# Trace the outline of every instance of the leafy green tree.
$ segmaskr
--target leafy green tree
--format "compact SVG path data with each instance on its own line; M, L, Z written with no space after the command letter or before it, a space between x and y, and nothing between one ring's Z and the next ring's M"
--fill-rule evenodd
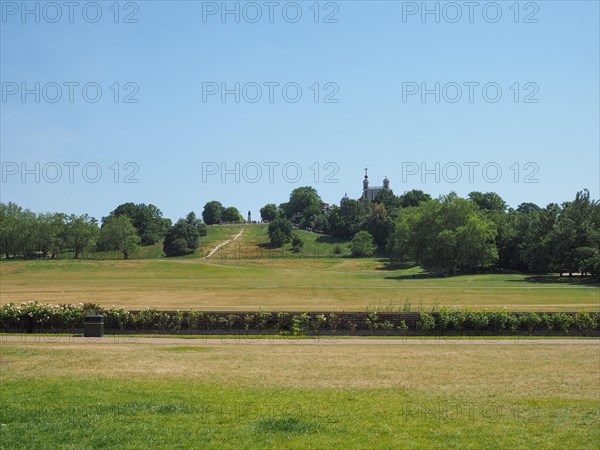
M282 230L278 229L276 229L270 235L270 239L271 247L274 248L278 248L283 246L288 240L286 236Z
M21 254L24 259L29 259L34 257L38 247L37 243L38 231L36 214L27 209L21 212L17 218L16 235L16 251Z
M488 267L496 261L497 255L495 244L496 230L493 222L480 212L473 202L459 198L454 192L436 200L422 204L419 208L419 214L412 226L409 245L411 249L414 260L422 264L426 269L452 273L458 269L471 271L477 268Z
M73 251L73 258L78 259L81 254L94 246L99 234L99 229L96 220L90 217L86 214L79 216L73 214L68 217L64 233L64 238L65 245Z
M276 205L272 203L266 205L260 209L261 219L264 221L270 222L276 219L278 215L278 210Z
M507 208L506 202L497 194L493 192L484 193L476 191L474 191L468 194L468 198L478 206L481 210L501 212L505 212Z
M290 221L286 219L282 218L278 218L269 224L268 228L268 232L271 242L271 246L275 248L281 247L286 243L292 241L292 233L293 227Z
M10 202L7 204L0 204L0 244L3 252L7 258L11 255L16 256L20 256L26 259L33 257L38 246L38 235L37 218L36 214L27 209L24 210L19 206L14 203Z
M62 213L46 213L37 215L37 246L39 251L45 259L50 253L53 258L58 257L64 247L64 236L66 215Z
M216 201L210 201L205 204L202 214L203 221L208 225L219 224L222 220L223 206L220 202Z
M279 204L277 208L277 217L287 217L287 207L288 203L286 202Z
M583 266L590 267L590 261L594 261L595 255L600 249L600 203L591 199L588 189L577 193L574 201L564 203L552 230L550 237L554 267L561 272L567 271L571 276L573 272L583 271Z
M421 190L415 190L417 189L406 192L400 196L401 207L405 208L413 206L414 207L418 206L423 203L427 202L431 200L431 196Z
M496 226L493 222L478 214L470 214L466 219L465 224L457 228L455 233L456 237L457 259L456 263L458 268L466 272L472 272L483 266L488 266L498 259L498 255L497 248L495 244L495 240L497 232Z
M521 247L521 256L525 270L534 273L546 273L553 269L553 241L552 231L554 228L561 208L556 204L551 203L544 208L537 210L533 210L524 214L521 218L523 222L519 231Z
M496 246L498 250L498 256L497 265L501 268L507 268L510 263L511 255L506 253L502 250L506 249L505 243L512 238L513 228L507 210L507 204L499 195L493 192L484 193L475 191L469 193L468 197L479 209L483 214L493 222L497 231L496 238Z
M125 215L130 219L137 232L140 237L142 245L150 245L154 244L164 237L165 234L171 225L170 219L163 218L161 210L152 204L147 205L142 203L136 204L130 202L119 205L115 210L111 212L109 216L116 216Z
M234 207L226 207L228 208L224 208L222 212L222 216L221 220L225 222L235 223L240 222L244 220L238 209Z
M377 246L381 249L385 248L388 240L393 230L394 225L388 211L383 203L375 203L372 207L369 215L367 219L367 229L374 239Z
M421 211L418 207L409 207L399 210L394 223L394 227L388 240L387 251L392 261L409 261L413 256L413 252L411 247L412 241L412 235L415 224Z
M346 238L350 239L359 231L366 229L368 210L370 206L370 202L361 200L347 200L338 207L334 207L329 215L328 222L328 230L330 234L336 237Z
M103 248L110 250L116 250L122 252L125 260L129 259L130 255L138 250L140 243L140 239L135 228L132 223L130 218L125 215L108 216L103 223L100 233L100 242Z
M314 213L315 209L321 210L320 209L322 201L316 190L312 187L307 186L294 189L291 194L288 202L285 207L288 219L292 217L296 214Z
M198 230L199 234L199 236L206 236L207 234L207 228L206 224L202 222L202 220L197 218L195 213L194 212L190 212L186 217L186 219L185 219L188 224L192 225Z
M372 256L376 248L374 240L372 235L367 231L359 231L353 236L351 243L351 252L353 256L358 257L365 257Z
M9 202L8 204L0 203L0 253L3 253L7 259L12 255L16 255L19 253L18 248L18 234L19 220L22 213L22 208L13 202Z
M166 256L182 256L186 254L192 253L198 248L198 241L200 234L198 229L195 225L190 223L186 220L180 219L168 230L163 243L163 250Z
M392 190L380 190L377 194L374 200L375 203L379 203L383 204L388 211L391 211L402 207L402 199L394 194Z
M313 229L320 232L323 232L328 229L328 214L326 213L320 213L319 215L315 217L312 226Z
M316 190L312 187L305 186L294 189L291 194L288 202L279 206L284 210L286 218L293 220L304 228L313 228L321 213L322 201Z
M292 241L292 248L294 252L295 253L299 253L301 252L303 247L304 247L304 243L301 238L297 235L294 235Z

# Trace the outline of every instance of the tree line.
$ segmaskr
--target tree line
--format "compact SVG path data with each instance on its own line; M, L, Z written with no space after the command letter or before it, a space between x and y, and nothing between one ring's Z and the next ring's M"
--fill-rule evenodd
M316 190L311 187L300 187L291 192L288 202L279 205L267 204L260 210L262 219L270 222L269 233L273 246L280 246L292 240L291 225L352 240L352 253L356 256L369 256L375 252L388 257L392 262L415 263L430 271L438 273L473 272L488 270L510 270L534 273L560 272L589 274L596 276L600 274L600 202L591 198L588 190L579 191L573 200L560 205L552 203L543 208L530 202L511 209L497 193L471 192L466 199L452 193L435 199L420 190L413 190L397 196L391 190L379 192L374 200L347 200L327 211Z
M174 224L169 218L164 218L161 210L154 205L127 203L120 205L99 223L98 220L86 214L80 215L60 213L43 213L37 214L14 203L0 203L0 253L5 258L42 259L64 257L67 253L75 259L101 251L119 251L127 260L142 246L154 245L163 239L163 250L166 256L179 256L194 252L197 248L199 238L207 234L206 224L192 212ZM203 214L212 223L213 205L207 204ZM234 209L237 215L229 208L224 216L230 218L241 219L241 215Z
M577 193L574 200L560 204L552 203L543 207L528 202L511 209L497 193L472 192L464 199L453 193L435 199L421 190L413 190L397 196L391 190L379 192L374 201L348 199L339 206L327 208L313 187L300 187L290 192L289 201L279 205L267 204L260 211L262 220L269 222L268 233L273 247L280 247L291 241L294 251L300 251L303 243L293 232L294 226L350 240L353 256L369 256L375 253L389 258L391 262L420 264L426 270L437 273L474 272L489 270L510 270L534 273L560 272L589 274L596 276L600 274L600 202L591 198L587 189ZM100 222L91 216L60 213L36 213L12 203L0 203L0 253L6 258L58 258L67 253L76 259L96 251L119 251L126 260L142 246L163 242L163 251L166 256L180 256L194 252L198 247L200 237L207 235L207 225L228 222L244 222L236 207L224 207L219 201L209 201L204 206L201 219L191 212L173 224L155 205L127 203L120 205Z

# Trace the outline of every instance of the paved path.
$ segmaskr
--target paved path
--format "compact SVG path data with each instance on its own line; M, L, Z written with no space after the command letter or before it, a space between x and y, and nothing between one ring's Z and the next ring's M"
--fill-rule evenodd
M206 258L209 258L220 249L225 246L239 238L242 234L243 234L244 230L243 228L239 233L232 238L228 240L222 242L210 251Z
M86 338L82 337L30 335L21 335L0 336L0 343L13 342L46 343L100 343L107 344L124 343L143 344L182 345L188 346L199 345L205 346L209 345L246 345L250 344L265 345L591 345L600 346L600 339L587 338L583 339L565 339L561 338L543 339L526 339L518 336L510 339L496 339L492 337L485 339L437 339L433 337L402 339L404 338L393 339L361 338L340 339L332 338L297 339L273 338L259 339L243 336L238 337L186 338L125 337L117 335L100 338Z

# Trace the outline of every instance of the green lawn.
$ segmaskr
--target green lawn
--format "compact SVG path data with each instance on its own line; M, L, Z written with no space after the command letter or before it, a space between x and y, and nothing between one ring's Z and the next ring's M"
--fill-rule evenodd
M261 306L268 310L289 310L306 311L331 310L362 311L376 309L391 311L428 309L441 306L506 307L512 310L563 311L599 311L600 291L597 284L586 284L556 277L538 277L516 274L465 275L446 278L419 278L419 268L386 270L384 261L374 259L331 258L314 260L309 258L294 259L272 258L244 260L230 259L223 261L216 254L211 259L190 258L126 261L49 261L5 262L0 266L1 282L0 302L4 303L37 300L41 302L62 303L94 302L105 306L116 305L133 309L154 306L161 309L236 310L258 310Z
M285 345L155 345L139 343L94 344L5 342L1 344L0 428L0 448L253 448L524 448L595 448L600 436L598 409L598 345L487 345L483 346Z
M203 245L194 255L178 258L149 258L126 261L70 260L3 261L0 267L0 303L35 300L54 303L94 302L104 306L113 305L136 309L154 306L160 309L237 310L255 311L259 309L309 311L328 310L361 311L377 309L391 311L430 309L441 306L503 307L513 310L560 311L600 311L600 285L598 280L576 278L514 274L463 275L443 278L430 277L418 267L390 267L386 259L374 258L350 258L334 254L334 248L339 244L343 255L348 253L348 243L305 231L295 231L306 242L302 254L295 254L288 248L275 250L269 249L266 225L208 226L208 236L202 238ZM243 235L207 259L208 250L238 234L242 229ZM149 255L158 252L156 245L143 250Z

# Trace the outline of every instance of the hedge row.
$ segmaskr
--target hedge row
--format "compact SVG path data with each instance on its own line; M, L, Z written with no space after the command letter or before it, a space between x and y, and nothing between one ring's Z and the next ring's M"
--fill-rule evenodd
M306 313L260 311L252 313L181 311L159 311L152 307L141 311L128 311L123 308L113 308L106 309L94 304L64 305L43 304L36 302L27 302L20 305L11 303L0 306L0 328L5 331L39 332L82 329L84 316L90 314L104 315L105 329L121 331L187 333L229 333L240 332L291 335L379 334L386 335L425 334L562 334L577 333L587 335L600 335L600 314L583 312L575 313L564 313L510 312L504 309L498 310L444 309L432 312L407 313L363 312L321 312Z

